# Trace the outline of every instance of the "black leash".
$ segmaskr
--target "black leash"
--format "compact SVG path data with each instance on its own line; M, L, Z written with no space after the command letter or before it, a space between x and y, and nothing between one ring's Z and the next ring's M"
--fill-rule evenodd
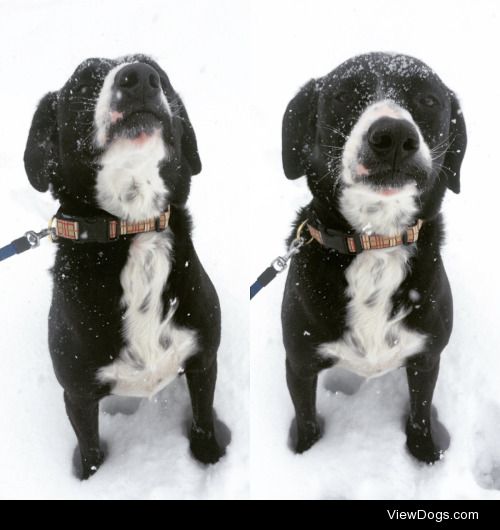
M31 231L26 232L22 237L14 240L9 244L1 248L0 249L0 262L11 257L16 254L20 254L30 249L38 247L40 244L40 240L52 234L54 230L51 228L46 228L39 232Z

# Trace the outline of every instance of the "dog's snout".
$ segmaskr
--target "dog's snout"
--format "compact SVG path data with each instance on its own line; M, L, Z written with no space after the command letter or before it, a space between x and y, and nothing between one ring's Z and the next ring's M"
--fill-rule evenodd
M393 163L394 164L401 162L417 152L420 144L418 132L413 124L406 120L385 117L377 120L370 126L367 135L367 140L370 147L379 160Z
M149 99L153 99L159 96L161 89L160 79L158 73L150 66L144 63L133 63L122 68L117 74L115 80L115 85L116 89L121 91L122 95L134 99L144 100Z

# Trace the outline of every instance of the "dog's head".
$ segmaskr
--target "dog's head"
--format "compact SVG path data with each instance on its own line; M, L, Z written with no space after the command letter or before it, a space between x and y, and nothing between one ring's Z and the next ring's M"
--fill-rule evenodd
M199 173L201 169L195 134L182 101L173 88L166 74L155 61L144 55L136 55L117 60L89 59L80 64L61 90L49 93L42 99L34 115L26 147L24 161L29 180L36 189L43 192L50 187L54 195L62 204L81 205L103 209L120 217L135 220L157 215L168 201L183 205L189 192L191 175Z
M399 232L418 217L429 218L438 213L446 187L458 194L460 190L460 168L466 148L465 122L456 97L430 68L417 59L403 55L373 53L352 58L324 77L307 83L287 106L283 121L283 165L286 176L291 179L306 175L317 207L324 212L339 211L353 228L360 231L370 230L381 233Z

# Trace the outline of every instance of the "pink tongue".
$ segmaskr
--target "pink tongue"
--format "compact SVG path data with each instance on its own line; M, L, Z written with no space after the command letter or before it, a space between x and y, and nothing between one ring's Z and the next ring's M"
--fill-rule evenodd
M123 113L115 111L111 112L111 123L115 123L119 120L123 118Z
M400 190L396 188L384 188L386 189L381 189L379 192L380 194L386 196L390 196L399 193Z
M144 143L153 136L151 135L153 134L147 134L146 132L142 132L132 140L134 143L139 144L139 145Z

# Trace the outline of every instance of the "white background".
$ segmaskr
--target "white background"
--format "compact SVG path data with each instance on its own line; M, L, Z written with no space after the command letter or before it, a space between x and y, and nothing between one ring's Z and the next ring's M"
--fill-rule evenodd
M126 403L134 414L124 415L122 403L106 402L101 416L102 434L110 446L110 456L96 476L81 484L71 474L71 457L75 441L64 411L61 390L53 375L46 343L46 321L50 298L49 269L54 251L46 241L40 249L0 264L0 316L2 327L0 377L0 498L329 498L499 498L500 480L500 379L496 229L500 175L497 167L500 84L498 65L500 6L497 1L326 1L312 0L222 1L0 0L0 190L0 246L31 228L42 228L57 207L50 197L31 190L23 171L22 154L35 105L45 92L60 88L81 60L91 56L114 57L136 52L150 53L160 62L183 98L197 134L204 170L193 181L190 205L195 221L195 245L222 298L223 330L215 408L232 432L232 442L222 463L207 470L190 459L184 429L189 399L182 379L151 402ZM326 423L324 439L304 456L293 455L286 445L292 410L285 384L279 313L284 277L278 280L248 305L248 284L282 250L295 210L310 199L304 181L287 182L281 170L281 118L288 101L309 78L323 75L353 54L376 50L398 51L422 58L460 95L468 127L469 145L462 171L462 193L445 201L448 236L444 255L455 298L455 332L444 355L434 403L453 440L444 460L431 468L417 464L406 454L401 426L407 399L403 370L363 384L351 395L331 392L335 371L327 372L320 381L318 404ZM355 390L352 379L344 379L344 388Z

